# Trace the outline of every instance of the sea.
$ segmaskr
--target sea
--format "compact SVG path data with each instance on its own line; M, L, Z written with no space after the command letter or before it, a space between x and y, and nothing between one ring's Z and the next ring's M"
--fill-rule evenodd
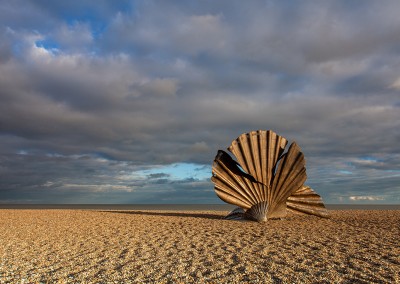
M66 209L89 210L159 210L182 211L230 211L237 207L236 206L227 204L0 204L0 209ZM325 204L326 208L330 210L400 210L400 204L395 205L375 204Z

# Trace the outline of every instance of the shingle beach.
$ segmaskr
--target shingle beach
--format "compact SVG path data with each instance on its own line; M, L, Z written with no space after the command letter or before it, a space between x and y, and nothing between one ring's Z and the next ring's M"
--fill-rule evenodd
M264 224L250 221L230 221L221 219L228 212L214 211L112 211L88 210L23 210L1 209L0 214L0 283L354 283L400 283L400 210L330 210L331 218L325 219L312 216L290 216L283 220L270 220Z

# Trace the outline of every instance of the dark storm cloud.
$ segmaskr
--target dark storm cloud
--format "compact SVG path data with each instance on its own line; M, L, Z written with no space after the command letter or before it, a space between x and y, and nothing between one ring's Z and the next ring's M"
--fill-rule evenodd
M169 177L171 175L164 173L153 173L155 174L150 174L147 176L151 179L157 179Z
M0 197L4 200L24 200L33 202L61 200L68 202L149 202L158 195L160 202L211 202L212 185L207 179L189 180L187 175L177 180L162 171L143 174L142 169L187 162L209 169L217 149L226 148L239 134L255 129L271 129L291 140L296 140L306 154L310 183L330 202L374 201L393 202L398 185L400 125L399 106L400 76L400 19L397 12L400 6L398 1L367 1L355 6L347 1L328 1L317 3L309 1L257 1L253 2L209 1L196 2L168 1L128 1L111 4L107 1L92 3L86 1L62 3L47 1L23 2L13 1L0 4L0 152L2 156L0 167Z

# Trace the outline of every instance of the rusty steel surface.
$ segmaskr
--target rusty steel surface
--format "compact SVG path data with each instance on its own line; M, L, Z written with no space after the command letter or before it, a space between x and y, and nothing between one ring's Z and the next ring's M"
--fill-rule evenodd
M227 152L219 150L214 160L212 168L212 180L216 194L219 198L228 203L238 206L243 210L233 210L226 219L249 219L262 222L272 218L285 218L288 212L300 214L309 214L328 218L328 212L325 207L320 196L313 190L304 184L307 179L304 156L296 142L291 143L287 151L285 152L288 141L283 137L270 130L258 130L243 134L233 141L228 149L236 159L232 158Z

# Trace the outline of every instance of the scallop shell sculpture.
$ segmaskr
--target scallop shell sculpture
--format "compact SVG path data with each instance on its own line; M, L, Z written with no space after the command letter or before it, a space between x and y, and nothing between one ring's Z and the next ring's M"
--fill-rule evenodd
M328 213L320 196L309 187L304 185L306 178L305 160L300 148L295 142L291 143L286 153L285 151L288 141L283 137L270 130L260 130L242 134L227 148L236 157L237 161L232 158L227 152L219 150L214 160L212 168L212 180L216 194L225 202L239 206L228 215L225 219L248 219L262 222L272 218L284 218L288 212L314 215L322 217L328 217Z

